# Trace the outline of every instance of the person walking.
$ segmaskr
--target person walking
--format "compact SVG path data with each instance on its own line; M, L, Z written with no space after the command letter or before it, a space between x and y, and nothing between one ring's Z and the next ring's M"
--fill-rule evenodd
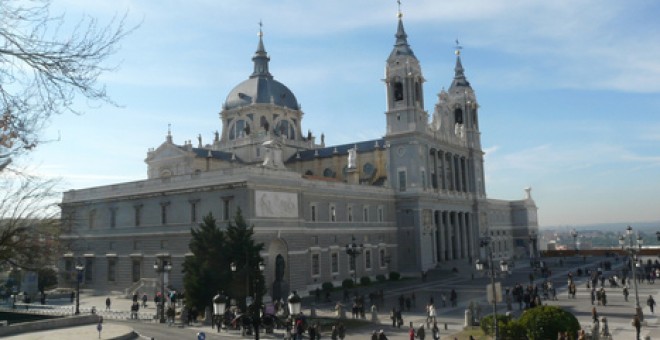
M110 310L111 306L111 301L110 297L107 297L105 302L106 308L106 310Z
M388 340L387 336L385 334L383 329L382 329L379 331L378 340Z
M638 315L635 315L632 322L632 326L635 328L636 332L636 339L639 340L640 340L641 322Z
M624 287L623 290L623 295L626 302L628 302L628 300L629 292L627 287Z
M423 324L420 324L420 325L417 331L417 336L419 340L425 340L425 329Z
M654 313L654 307L656 303L652 295L649 295L649 298L647 300L647 304L649 307L652 313Z

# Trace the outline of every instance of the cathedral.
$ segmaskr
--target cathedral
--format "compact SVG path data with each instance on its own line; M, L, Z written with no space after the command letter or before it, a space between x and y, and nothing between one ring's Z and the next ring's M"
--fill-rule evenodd
M153 262L165 260L172 266L166 284L182 289L182 263L189 252L190 229L200 224L204 215L212 213L224 228L240 207L247 224L254 227L256 241L264 243L264 272L270 296L284 296L292 289L304 294L330 281L337 287L344 279L372 278L392 272L410 275L437 268L472 266L475 260L486 256L479 239L489 235L494 258L510 260L530 257L530 236L538 230L537 209L528 187L520 200L500 200L487 198L477 96L468 80L457 49L453 79L447 90L440 90L431 116L425 109L422 67L409 44L400 13L394 43L385 65L386 109L386 130L381 138L338 145L326 145L324 137L302 132L303 112L293 92L272 75L261 30L250 76L230 91L220 109L221 130L205 145L200 135L195 144L190 139L178 145L169 130L163 143L147 152L147 179L65 192L61 203L63 231L62 239L66 248L60 260L61 283L75 280L76 265L83 265L84 288L128 293L158 288L161 277L154 269Z

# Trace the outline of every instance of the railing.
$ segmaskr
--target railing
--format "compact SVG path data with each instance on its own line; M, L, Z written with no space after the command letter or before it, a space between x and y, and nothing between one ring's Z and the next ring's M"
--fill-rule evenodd
M39 315L60 316L69 316L75 314L75 305L46 305L36 304L16 303L14 308L10 306L0 306L0 311L26 313ZM79 307L80 314L93 314L101 316L106 319L123 320L128 320L132 319L141 320L154 320L156 316L155 312L140 312L134 313L130 311L106 309L102 310L95 307Z

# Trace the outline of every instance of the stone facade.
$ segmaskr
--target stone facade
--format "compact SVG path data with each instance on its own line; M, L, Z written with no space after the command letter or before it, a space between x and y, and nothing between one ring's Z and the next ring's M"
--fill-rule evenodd
M222 132L216 132L211 143L203 144L200 135L196 147L190 140L178 145L169 131L163 144L147 152L147 180L65 192L62 200L63 240L69 248L60 261L65 281L73 276L75 262L85 265L85 286L103 290L130 291L136 289L157 289L158 275L152 267L157 258L168 258L174 269L167 279L170 285L180 288L182 284L181 264L189 253L190 230L200 223L204 215L212 213L224 228L239 206L247 222L254 226L256 241L264 243L267 287L275 280L275 262L279 255L284 259L284 279L290 289L306 292L328 281L338 285L346 278L368 276L372 278L393 271L411 274L445 265L467 264L484 255L479 248L479 237L486 235L493 237L494 257L505 259L529 256L528 234L537 229L536 207L529 190L522 201L488 200L485 190L483 151L481 147L476 94L465 77L460 57L457 52L455 74L449 90L440 92L432 117L424 110L423 77L420 64L408 44L402 21L399 17L395 46L387 61L385 83L387 91L387 130L383 138L327 147L324 138L302 133L302 112L293 93L270 74L268 57L260 33L252 75L229 93L220 113ZM344 248L354 240L364 248L353 266Z

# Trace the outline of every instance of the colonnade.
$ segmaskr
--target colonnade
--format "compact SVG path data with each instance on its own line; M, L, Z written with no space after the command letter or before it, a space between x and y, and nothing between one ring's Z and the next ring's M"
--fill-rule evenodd
M476 230L475 217L473 213L461 211L444 211L436 210L434 213L434 236L435 262L442 262L451 260L464 259L473 260L475 252L476 237L479 235Z
M430 155L431 169L431 182L434 189L464 192L474 192L474 182L468 179L474 178L473 167L466 156L440 150L431 149Z

